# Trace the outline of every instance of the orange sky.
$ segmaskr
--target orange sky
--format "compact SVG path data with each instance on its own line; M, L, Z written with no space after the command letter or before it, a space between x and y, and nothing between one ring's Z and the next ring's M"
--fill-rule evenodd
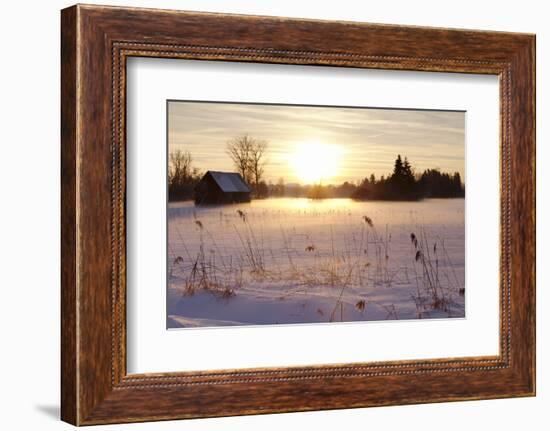
M267 160L265 168L265 180L275 182L282 176L287 184L293 182L305 183L321 180L326 184L338 184L344 181L359 181L373 173L377 176L391 172L396 154L406 155L417 172L421 172L427 168L439 168L444 171L460 173L464 182L465 126L465 112L437 111L269 105L169 101L168 106L168 132L170 153L177 149L187 150L192 154L195 166L202 170L234 171L233 165L225 150L227 141L245 133L268 142Z

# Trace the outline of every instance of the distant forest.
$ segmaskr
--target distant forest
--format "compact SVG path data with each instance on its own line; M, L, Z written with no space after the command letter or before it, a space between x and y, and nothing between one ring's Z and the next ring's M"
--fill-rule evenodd
M377 178L372 174L358 183L346 182L339 185L302 185L294 183L286 183L284 178L279 178L276 183L264 180L265 155L267 147L267 142L254 139L247 135L228 141L227 152L233 161L235 172L239 172L252 189L252 199L262 199L272 197L305 197L313 199L342 198L351 198L355 200L418 200L426 198L449 198L464 197L465 191L460 174L456 172L452 174L442 172L438 169L426 169L420 174L415 172L407 157L403 159L399 154L394 163L393 171L388 175ZM168 175L168 197L170 201L190 200L194 198L194 188L205 173L194 167L192 155L187 151L178 150L170 153Z
M442 172L438 169L426 169L421 175L415 175L412 167L407 158L402 159L399 154L395 161L392 174L386 177L382 176L378 181L372 174L369 178L365 178L349 197L358 200L417 200L425 198L449 198L464 197L465 193L465 189L460 174L456 172L452 174Z

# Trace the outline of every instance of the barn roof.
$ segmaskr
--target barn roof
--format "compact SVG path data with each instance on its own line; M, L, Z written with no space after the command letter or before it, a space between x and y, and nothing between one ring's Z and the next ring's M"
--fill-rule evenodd
M224 192L251 192L250 188L243 179L240 174L236 173L228 172L208 171L206 175L210 174L220 188Z

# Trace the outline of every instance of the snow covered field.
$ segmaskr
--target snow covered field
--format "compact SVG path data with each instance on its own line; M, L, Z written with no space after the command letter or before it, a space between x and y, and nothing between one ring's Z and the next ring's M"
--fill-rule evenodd
M167 328L239 325L281 324L401 319L464 317L464 266L465 258L464 199L432 199L416 202L358 202L347 199L329 199L316 201L299 198L273 198L244 204L206 207L195 207L192 202L170 203L168 211L168 279Z

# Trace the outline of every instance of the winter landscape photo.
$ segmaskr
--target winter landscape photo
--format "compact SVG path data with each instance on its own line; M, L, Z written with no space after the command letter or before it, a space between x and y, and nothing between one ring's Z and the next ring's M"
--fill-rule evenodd
M168 166L167 249L167 329L245 325L279 325L465 317L465 111L451 111L186 101L167 101Z

